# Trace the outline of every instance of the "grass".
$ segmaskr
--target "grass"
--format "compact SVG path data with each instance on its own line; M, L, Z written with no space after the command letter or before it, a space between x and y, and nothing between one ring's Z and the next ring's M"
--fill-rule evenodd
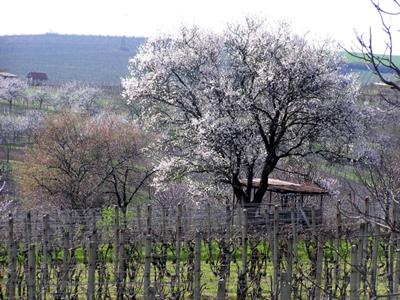
M345 61L349 63L363 63L365 62L361 59L350 54L346 52L343 52L343 56ZM396 65L400 65L400 57L399 55L395 55L393 56L392 57L393 61ZM387 55L381 55L377 54L378 56L389 59L389 56ZM362 56L362 53L355 53L356 56Z

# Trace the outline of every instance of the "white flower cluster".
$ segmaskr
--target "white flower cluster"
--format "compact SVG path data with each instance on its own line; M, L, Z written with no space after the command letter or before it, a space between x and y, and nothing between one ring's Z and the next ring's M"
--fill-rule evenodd
M123 80L124 94L128 102L141 107L143 126L159 133L158 149L161 157L159 169L168 171L158 173L161 179L168 175L187 174L211 174L216 181L232 182L233 178L248 178L254 176L257 168L269 174L280 159L295 155L306 155L334 144L327 139L334 139L339 144L356 131L358 117L354 104L358 87L353 78L343 74L335 51L328 42L321 45L310 44L304 37L293 34L285 23L274 28L266 27L261 21L248 19L245 24L232 25L221 35L202 31L197 28L184 28L178 38L169 37L149 40L129 62L129 76Z

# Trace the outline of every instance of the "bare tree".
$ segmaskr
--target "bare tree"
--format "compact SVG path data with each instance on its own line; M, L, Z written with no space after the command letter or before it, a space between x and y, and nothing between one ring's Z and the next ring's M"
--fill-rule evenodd
M384 1L370 0L376 10L381 22L383 32L385 36L385 48L381 54L376 52L377 43L370 27L368 35L360 34L357 35L357 46L349 51L346 51L352 56L360 59L367 63L382 82L398 92L400 92L400 86L399 82L400 76L400 70L399 61L396 61L395 55L398 48L397 43L400 42L397 36L400 28L393 28L391 22L392 18L400 18L400 2L397 0L388 0ZM383 98L393 105L400 106L400 102L398 99L388 98ZM394 78L387 75L394 74L396 78Z
M24 164L20 169L19 184L25 195L29 205L36 205L35 200L48 202L58 207L78 209L83 208L93 208L115 203L125 210L128 205L152 173L151 168L146 162L143 148L146 144L146 136L137 126L116 116L103 115L95 117L68 112L64 112L54 117L48 117L37 131L35 142L29 151Z
M367 35L357 34L357 48L347 52L351 55L362 60L368 64L384 85L376 85L368 90L368 95L364 95L364 99L369 101L371 114L368 132L362 137L357 150L358 158L354 160L354 168L357 178L357 182L351 185L358 195L364 189L364 195L369 198L371 207L370 211L365 211L364 202L356 198L350 198L350 203L354 209L353 217L364 218L380 227L391 231L400 232L400 225L397 220L400 212L400 183L399 179L400 173L400 167L399 162L400 154L398 150L400 143L399 137L398 114L400 106L399 96L400 92L400 66L395 56L398 42L398 28L393 28L392 21L400 18L400 2L396 0L379 1L370 0L379 17L385 37L385 48L382 54L376 51L377 44L371 27ZM387 76L391 74L395 76Z
M112 114L102 114L95 118L93 126L97 136L101 139L100 143L102 151L102 158L99 162L100 171L106 176L104 191L107 194L112 196L112 202L121 208L122 212L126 213L128 206L141 192L145 194L144 189L147 185L150 177L155 173L154 169L145 150L150 141L150 135L146 134L134 123L127 120L123 117Z

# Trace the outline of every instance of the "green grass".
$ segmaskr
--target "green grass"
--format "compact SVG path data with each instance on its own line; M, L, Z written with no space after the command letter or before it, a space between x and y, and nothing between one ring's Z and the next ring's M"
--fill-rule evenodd
M345 61L349 63L364 63L364 61L363 60L348 53L347 52L343 52L343 56ZM400 65L400 55L396 55L392 56L393 61L396 65ZM380 55L380 57L381 57L389 59L389 56L387 55ZM362 53L355 53L356 56L362 56ZM379 56L379 54L377 55Z

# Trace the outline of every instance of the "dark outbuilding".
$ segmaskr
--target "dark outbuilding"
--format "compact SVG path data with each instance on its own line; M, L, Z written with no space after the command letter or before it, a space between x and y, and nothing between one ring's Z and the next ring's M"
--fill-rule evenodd
M29 85L36 86L45 84L45 83L48 79L48 77L46 73L40 72L29 72L27 75L28 83Z

